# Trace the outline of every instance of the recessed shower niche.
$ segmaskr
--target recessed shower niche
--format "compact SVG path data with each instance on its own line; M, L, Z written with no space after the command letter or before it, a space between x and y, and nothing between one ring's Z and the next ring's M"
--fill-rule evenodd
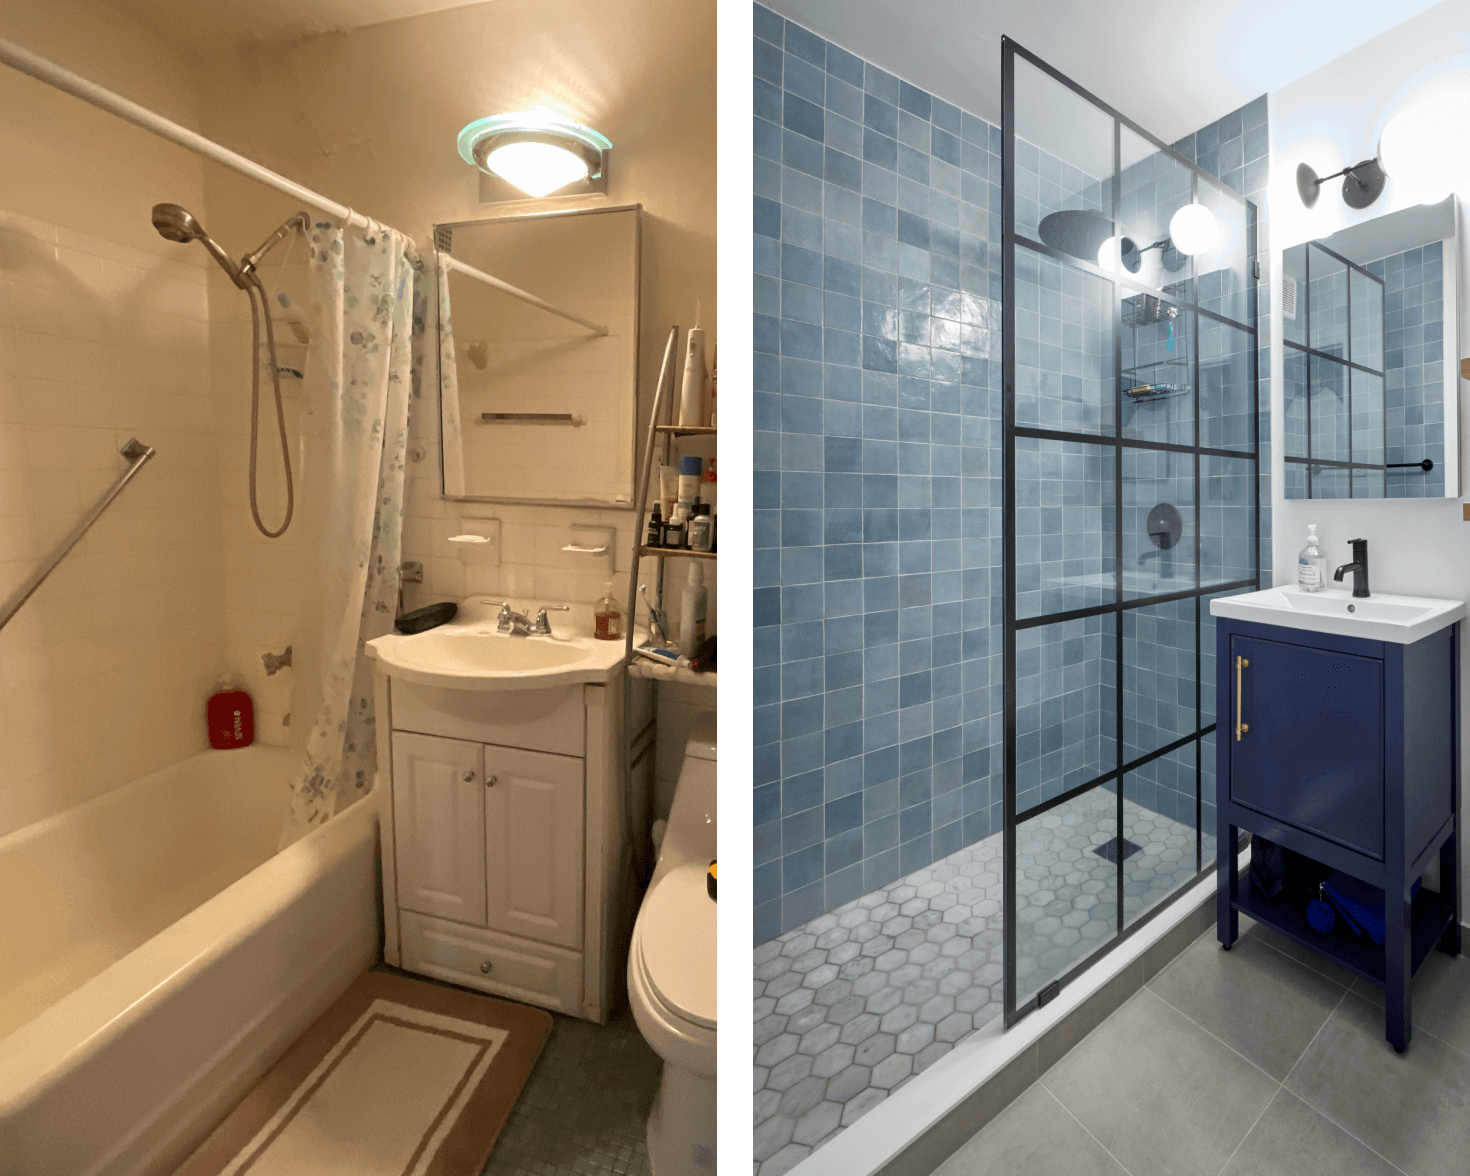
M1325 238L1284 249L1280 308L1283 329L1284 491L1288 499L1459 497L1456 247L1458 234L1455 196L1436 204L1414 206L1350 226Z

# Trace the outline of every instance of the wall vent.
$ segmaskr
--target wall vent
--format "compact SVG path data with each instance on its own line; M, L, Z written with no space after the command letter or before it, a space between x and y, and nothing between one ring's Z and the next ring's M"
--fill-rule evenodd
M1286 320L1294 321L1297 316L1297 299L1298 283L1295 279L1283 276L1281 296L1283 315Z

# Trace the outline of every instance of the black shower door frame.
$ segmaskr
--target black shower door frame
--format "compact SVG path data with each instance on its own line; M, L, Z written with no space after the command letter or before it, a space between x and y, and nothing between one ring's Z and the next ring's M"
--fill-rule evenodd
M1261 491L1256 206L1146 130L1005 36L1002 40L1003 454L1003 574L1004 742L1003 826L1004 1026L1008 1028L1055 997L1065 986L1165 910L1199 878L1215 870L1214 856L1205 861L1202 846L1201 748L1217 723L1202 723L1201 642L1203 597L1260 587ZM1188 299L1133 280L1125 270L1107 270L1015 233L1016 138L1015 64L1018 57L1113 119L1113 163L1110 211L1115 237L1121 232L1121 134L1124 126L1191 172L1191 198L1197 198L1202 180L1216 194L1240 204L1245 217L1246 321L1240 322L1199 305L1198 276L1191 284ZM1116 926L1113 936L1017 1007L1017 825L1117 779L1116 836L1124 834L1124 781L1129 773L1192 744L1195 751L1195 877L1127 925L1124 916L1124 854L1116 853ZM1017 793L1017 631L1107 614L1114 617L1116 699L1114 768L1019 813ZM1017 504L1016 437L1090 445L1114 451L1114 600L1107 604L1018 619L1016 544ZM1016 425L1016 260L1018 248L1045 256L1111 283L1114 374L1113 436ZM1195 618L1195 731L1128 762L1118 762L1124 753L1124 613L1128 610L1193 599ZM1194 457L1194 589L1127 600L1123 599L1123 453L1128 450L1172 452ZM1194 412L1193 446L1123 437L1122 299L1129 294L1151 294L1181 308L1192 329L1191 396ZM1250 576L1238 581L1200 585L1200 458L1211 456L1254 461ZM1237 450L1200 446L1199 325L1202 319L1221 323L1249 335L1250 448Z

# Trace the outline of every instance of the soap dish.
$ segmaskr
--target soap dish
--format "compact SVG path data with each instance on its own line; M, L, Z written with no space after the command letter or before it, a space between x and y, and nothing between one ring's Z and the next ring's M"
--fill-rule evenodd
M427 606L402 615L395 620L395 628L402 634L415 634L429 630L451 621L457 613L458 605L454 602L443 602Z

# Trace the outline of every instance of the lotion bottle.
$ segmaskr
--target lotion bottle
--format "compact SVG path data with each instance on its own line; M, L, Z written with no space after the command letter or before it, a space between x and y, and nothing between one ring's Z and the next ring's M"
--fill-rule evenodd
M1315 524L1310 524L1308 539L1306 545L1299 554L1298 571L1298 587L1302 592L1313 593L1319 592L1326 584L1326 557L1321 553Z
M683 658L691 658L704 639L705 635L708 596L703 581L703 568L700 560L692 560L687 583L681 595L680 624L678 642L678 651Z

